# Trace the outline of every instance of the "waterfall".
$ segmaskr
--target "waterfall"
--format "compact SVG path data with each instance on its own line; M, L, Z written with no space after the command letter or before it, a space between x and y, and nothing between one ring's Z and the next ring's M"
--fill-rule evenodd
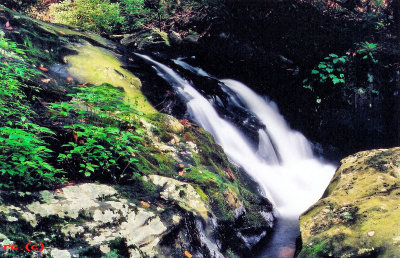
M235 105L240 105L256 116L259 121L266 126L258 131L259 137L258 148L254 148L254 144L235 124L220 116L211 102L196 90L191 84L172 69L144 55L136 54L153 64L159 76L163 78L176 90L186 103L188 112L192 119L202 127L213 135L216 141L221 145L231 161L242 167L245 171L259 183L265 195L273 204L280 217L296 218L311 205L319 199L329 182L335 170L333 166L325 164L313 155L310 143L302 134L291 129L280 114L276 105L268 99L257 94L245 85L239 82L230 79L220 80L220 85L229 96ZM180 59L173 61L178 65L201 76L209 76L204 70L191 66Z

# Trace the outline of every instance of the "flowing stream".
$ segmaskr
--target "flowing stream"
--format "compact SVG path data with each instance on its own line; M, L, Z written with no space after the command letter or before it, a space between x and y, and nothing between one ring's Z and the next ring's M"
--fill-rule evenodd
M299 235L298 222L299 215L320 198L333 175L336 167L326 164L313 155L311 145L301 133L290 129L284 118L280 114L275 103L264 97L257 94L245 85L237 81L229 79L220 80L219 85L227 95L231 105L244 109L257 118L263 127L258 130L258 147L237 125L218 114L215 106L215 102L207 99L191 84L171 68L154 60L146 55L137 55L150 62L159 75L168 82L186 103L188 112L192 119L213 135L215 139L223 148L225 152L232 161L241 167L260 184L264 195L273 203L278 220L274 234L260 257L293 257L296 237ZM187 70L205 77L210 76L204 70L191 66L180 59L173 62Z

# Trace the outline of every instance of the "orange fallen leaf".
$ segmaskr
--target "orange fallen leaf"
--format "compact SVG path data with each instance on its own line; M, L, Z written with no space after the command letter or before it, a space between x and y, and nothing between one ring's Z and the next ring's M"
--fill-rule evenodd
M179 166L180 168L184 168L185 167L184 164L180 163Z
M8 20L5 25L6 27L10 27L10 24Z
M64 35L66 34L62 31L58 31L59 34Z
M150 208L150 204L146 202L142 201L140 201L141 205L147 208Z
M184 254L187 258L191 258L192 256L192 254L187 251L185 251Z
M67 80L68 82L72 82L73 80L73 78L72 77L68 77Z
M180 176L183 176L185 172L186 171L182 170L178 172L179 177Z
M40 70L46 72L48 72L48 69L44 67L39 67Z
M78 135L75 133L73 133L73 138L75 143L79 142L78 141Z
M127 59L132 62L135 60L132 58Z
M42 82L47 84L48 83L52 80L50 79L41 79Z
M90 81L88 82L86 82L82 84L78 84L79 87L83 87L89 85L87 84L92 83Z

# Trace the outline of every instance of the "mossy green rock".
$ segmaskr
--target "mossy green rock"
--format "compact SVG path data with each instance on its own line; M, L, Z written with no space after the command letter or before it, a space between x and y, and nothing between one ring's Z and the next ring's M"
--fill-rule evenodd
M342 159L340 166L322 198L300 217L300 226L303 245L299 257L353 257L357 256L386 257L400 257L400 148L364 151Z
M35 85L42 87L42 103L50 103L68 100L68 93L74 94L74 88L106 83L123 88L127 98L135 102L140 112L131 119L138 134L143 134L142 147L133 155L138 161L136 165L126 169L118 184L110 185L108 180L100 178L102 184L78 184L40 191L24 192L0 191L0 243L10 243L23 244L29 241L43 241L49 256L98 257L116 250L124 257L162 256L171 257L182 257L187 250L195 257L229 253L247 254L250 248L247 240L267 235L273 225L272 206L268 200L261 196L255 182L229 161L223 150L208 132L187 121L183 123L171 116L159 113L148 103L140 90L141 82L135 75L135 61L124 47L93 34L35 20L8 10L0 7L0 21L4 24L8 21L14 29L4 32L8 38L25 45L31 45L28 53L34 67L43 69ZM153 39L166 42L167 34L157 32ZM61 131L56 137L65 137L61 124L50 124Z
M38 65L47 67L49 71L46 75L56 78L60 87L63 80L68 84L67 80L73 77L74 83L100 85L104 83L123 88L129 101L136 104L138 110L144 113L156 113L156 111L147 100L140 90L141 86L141 81L131 72L126 69L127 64L123 62L123 57L120 53L124 51L121 46L98 35L90 32L84 32L64 26L52 24L41 21L19 14L15 13L0 5L0 17L11 24L14 30L5 31L7 37L25 45L31 45L28 54Z

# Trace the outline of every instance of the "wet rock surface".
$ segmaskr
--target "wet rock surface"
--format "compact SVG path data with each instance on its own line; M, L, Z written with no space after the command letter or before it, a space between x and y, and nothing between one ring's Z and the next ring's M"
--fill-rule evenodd
M182 120L157 112L147 101L142 93L140 76L136 76L136 70L140 63L120 45L102 38L98 35L35 20L0 8L1 14L12 24L13 30L6 32L9 38L22 43L25 36L31 40L35 48L47 54L37 57L48 70L43 76L49 83L40 83L47 102L60 101L60 96L67 100L66 94L71 92L71 87L82 87L104 83L123 88L127 98L136 104L142 114L137 128L144 131L143 150L135 154L140 164L138 171L132 171L130 176L123 183L110 185L105 182L72 182L54 189L28 192L17 192L5 191L0 193L0 243L13 244L23 245L30 241L44 243L46 255L53 257L101 257L107 254L117 254L124 257L163 256L180 257L189 254L195 257L209 256L220 257L228 252L243 255L247 254L252 246L246 244L237 233L253 231L251 235L263 237L269 233L273 224L272 205L259 194L256 183L229 161L222 149L207 132L186 120ZM158 34L157 39L167 40L167 35ZM51 127L60 131L61 123Z

